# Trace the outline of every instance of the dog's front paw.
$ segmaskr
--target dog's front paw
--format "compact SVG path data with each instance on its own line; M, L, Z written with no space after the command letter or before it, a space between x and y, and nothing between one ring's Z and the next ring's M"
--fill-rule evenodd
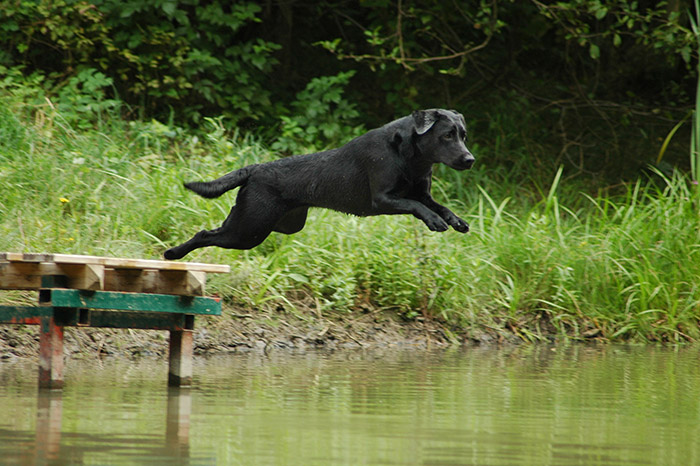
M444 216L445 221L450 225L457 231L463 233L467 233L469 230L469 225L462 219L451 212L447 212Z
M469 225L465 221L458 217L455 217L450 223L455 230L462 233L465 233L469 232Z
M425 223L431 231L440 232L445 232L448 228L448 224L439 216L436 215L423 221L426 222Z

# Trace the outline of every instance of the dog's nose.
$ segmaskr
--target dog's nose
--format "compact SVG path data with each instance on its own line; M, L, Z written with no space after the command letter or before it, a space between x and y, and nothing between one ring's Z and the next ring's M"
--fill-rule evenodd
M470 155L465 158L463 162L463 165L465 169L470 169L474 163L475 161L474 157Z

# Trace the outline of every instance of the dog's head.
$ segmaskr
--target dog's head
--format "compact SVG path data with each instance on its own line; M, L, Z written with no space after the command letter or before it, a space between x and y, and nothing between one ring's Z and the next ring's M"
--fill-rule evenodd
M442 163L456 170L463 170L471 168L475 159L466 146L466 126L464 117L455 110L431 109L415 111L407 120L411 122L410 136L406 134L406 128L402 128L400 138L404 143L403 147L411 151L410 156L419 155L427 161L433 163ZM412 147L408 148L408 140Z

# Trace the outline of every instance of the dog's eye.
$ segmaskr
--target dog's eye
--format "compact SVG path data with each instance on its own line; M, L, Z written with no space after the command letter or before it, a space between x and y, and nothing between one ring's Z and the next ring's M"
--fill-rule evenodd
M445 140L449 141L453 139L454 137L454 133L452 132L450 132L445 134L441 137Z

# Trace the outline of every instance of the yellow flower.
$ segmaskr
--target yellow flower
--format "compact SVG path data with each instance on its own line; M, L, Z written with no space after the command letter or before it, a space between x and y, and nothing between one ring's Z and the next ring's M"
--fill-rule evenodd
M62 203L65 204L70 202L69 199L65 198L66 197L62 197L58 200Z

